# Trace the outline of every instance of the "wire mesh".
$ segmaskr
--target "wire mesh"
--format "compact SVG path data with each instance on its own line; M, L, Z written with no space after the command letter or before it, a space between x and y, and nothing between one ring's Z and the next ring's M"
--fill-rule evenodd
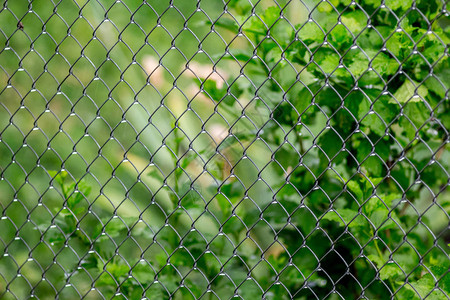
M195 1L79 0L56 1L5 0L0 15L0 83L0 298L5 299L114 299L259 299L450 299L449 164L449 55L450 27L448 1L384 0L228 0Z

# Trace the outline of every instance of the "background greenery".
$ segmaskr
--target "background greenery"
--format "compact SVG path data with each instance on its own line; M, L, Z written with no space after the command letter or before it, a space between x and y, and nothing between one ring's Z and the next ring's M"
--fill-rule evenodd
M450 293L449 224L449 108L448 7L440 1L264 1L251 3L247 0L215 1L31 1L4 1L1 13L0 91L0 296L6 300L34 296L40 299L105 298L135 299L145 296L151 299L222 299L237 296L247 299L340 299L365 298L374 299L446 299Z

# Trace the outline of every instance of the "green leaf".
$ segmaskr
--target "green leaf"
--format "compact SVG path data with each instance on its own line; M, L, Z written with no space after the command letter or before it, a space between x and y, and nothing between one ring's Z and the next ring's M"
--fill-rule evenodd
M340 3L341 5L346 6L350 5L352 2L352 0L333 0ZM366 0L366 2L370 2L372 0ZM338 6L336 5L335 5L336 7Z
M230 53L222 57L222 54L214 55L212 56L214 60L223 59L227 59L235 61L236 60L245 62L251 64L255 65L259 64L260 60L258 59L253 59L253 53L247 50L233 49Z
M332 0L331 2L321 1L317 7L317 10L322 13L329 13L333 12L333 7L334 6L330 5L336 2L336 0Z
M281 12L280 8L277 6L272 6L268 8L267 8L264 13L262 17L263 20L267 27L269 28L280 18Z
M445 95L447 91L447 90L444 84L444 87L441 80L440 82L436 77L431 76L426 80L424 84L425 84L429 91L433 92L437 95L442 98L445 98Z
M384 204L375 196L371 198L364 204L364 211L367 215L371 215L372 214L376 211L381 209L382 210L384 206Z
M341 18L342 22L353 34L361 32L366 26L367 28L367 18L363 11L359 10L343 14Z
M82 207L78 207L73 209L73 213L77 216L79 216L84 213L87 209L85 206L80 206Z
M256 16L252 16L251 18L243 20L245 22L243 27L246 32L252 33L258 35L266 35L268 29L270 29L277 21L280 17L281 9L277 6L273 6L266 9L264 13L261 17Z
M383 267L380 271L380 279L385 280L398 277L398 276L402 276L403 274L402 270L394 263L389 263Z
M333 221L340 223L340 226L344 226L348 225L350 228L357 227L365 226L367 224L364 221L362 216L358 215L358 211L357 211L350 209L338 209L336 210L331 210L326 214L324 215L322 219L326 220Z
M379 228L382 224L385 225L387 225L385 224L391 220L389 219L388 221L388 212L385 208L384 211L380 206L377 210L373 211L369 218L373 224L375 228Z
M239 27L235 20L227 18L222 18L214 22L214 26L223 27L221 28L227 29L235 33L239 32ZM208 20L209 21L202 22L198 25L201 26L205 26L201 24L212 25L212 23Z
M369 5L373 7L378 8L381 4L381 0L365 0L364 3L365 5Z
M59 171L51 170L49 170L47 171L49 175L53 178L54 177L58 174Z
M103 230L108 236L105 236L106 239L114 238L127 231L130 226L137 221L137 218L129 217L122 217L120 218L102 218L102 223L107 225L105 225ZM103 231L101 229L100 228L99 232Z
M219 101L225 96L227 92L226 90L226 86L223 88L219 89L215 80L208 79L203 82L203 88L206 93L215 101Z
M389 58L386 54L382 53L380 53L373 59L372 63L372 67L377 73L385 78L388 77L385 75L391 75L396 73L399 67L399 63L394 59Z
M438 290L432 291L435 289L435 281L431 274L427 273L418 280L410 283L410 285L405 285L405 287L415 292L419 297L423 298L433 291L433 292L429 297L428 295L427 299L446 299L445 295L440 291Z
M359 76L368 69L368 65L369 61L365 54L363 53L359 50L354 51L352 50L353 51L347 53L344 58L344 62L346 66L347 65L353 76L357 77Z
M376 90L365 90L365 93L370 97L370 101L365 97L360 103L358 114L358 118L365 118L360 122L365 128L369 128L371 132L375 133L379 136L385 136L386 126L396 117L399 110L398 104L391 104L390 101L394 101L396 103L391 97L387 95L383 95L378 98L380 91ZM375 101L374 102L372 110L377 113L369 113L370 109L371 101Z
M301 40L305 42L319 42L323 41L324 37L324 33L323 32L317 24L313 22L308 22L299 30L298 35Z
M351 46L353 39L352 35L348 29L343 25L342 24L338 24L332 30L329 35L329 42L336 48L342 51L342 50L347 49Z
M386 0L385 3L387 7L393 10L402 9L400 10L405 10L410 9L413 2L413 0Z
M411 80L406 80L394 94L395 99L401 104L408 102L419 102L426 97L428 93L428 89L424 85L420 85L416 82ZM397 103L394 99L390 99L389 103Z
M339 55L335 52L331 50L327 49L320 49L319 51L315 53L313 57L310 58L315 61L319 66L321 70L319 71L321 72L330 73L336 69L337 69L339 65L340 59Z
M103 272L95 282L95 286L97 287L108 286L113 286L115 283L115 281L113 277L109 274L105 272Z
M364 200L363 199L363 191L362 191L360 186L356 181L352 180L347 183L348 190L349 189L355 195L357 200L360 201Z
M395 279L396 277L404 275L403 274L403 272L399 266L394 262L390 262L386 264L386 262L380 256L371 254L366 257L375 264L379 268L379 273L380 279L385 280L391 279L391 278Z
M247 13L251 10L252 6L249 2L248 0L230 0L227 2L227 6L234 9L241 15L243 15Z
M416 131L428 120L429 116L429 111L423 102L409 102L405 104L403 110L404 114L409 118L404 117L400 118L399 123L404 135L409 139L405 143L408 143L414 139L416 135Z
M82 200L86 198L90 193L91 189L91 187L83 181L78 182L78 189L74 190L73 193L72 192L73 188L74 189L76 184L73 184L73 187L69 190L71 190L71 195L67 201L68 208L70 209L74 209L77 204Z
M370 197L372 195L373 187L373 186L377 186L378 184L384 180L384 178L380 177L371 177L367 178L363 178L362 180L365 186L363 188L364 193L366 198Z
M374 156L371 156L364 160L364 161L361 165L362 168L371 176L382 176L384 167L382 162L378 157Z
M397 193L392 193L388 194L378 194L379 196L388 207L392 207L395 200L400 200L402 199L402 195Z
M132 273L134 278L135 278L143 285L153 282L155 274L153 273L151 268L147 263L143 262L144 263L140 263L134 267Z
M410 55L411 52L414 46L414 42L411 39L404 31L399 31L401 32L396 32L387 40L386 45L387 50L394 55L401 61Z
M381 256L371 254L366 256L368 257L367 258L377 266L381 266L385 263L384 262L382 258L379 257Z
M280 61L281 60L282 50L277 46L273 46L272 49L268 51L265 58L265 62L267 63L272 62L276 63ZM283 63L283 61L282 61L278 64L282 65Z
M343 143L341 139L338 134L331 130L330 130L323 134L322 134L319 140L319 143L322 149L328 157L328 159L333 159L334 156L339 153L343 146Z
M48 171L49 175L52 176L61 187L63 186L66 178L68 174L67 171L63 170L64 171L57 171L52 170Z
M321 134L318 142L322 151L319 151L320 162L322 166L327 166L331 161L335 163L339 163L343 159L345 158L346 152L342 152L341 149L343 148L344 144L340 136L332 130L328 130L327 132Z
M111 262L106 265L106 269L109 273L113 275L115 279L118 279L124 276L129 272L130 268L126 264L122 264L112 263Z

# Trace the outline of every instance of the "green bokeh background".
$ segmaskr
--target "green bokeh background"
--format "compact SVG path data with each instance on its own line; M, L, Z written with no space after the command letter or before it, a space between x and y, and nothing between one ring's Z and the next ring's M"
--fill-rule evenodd
M151 1L149 6L137 0L120 2L112 1L27 1L4 1L4 8L0 13L0 42L4 47L0 54L0 131L0 166L2 174L0 185L1 221L1 253L7 253L0 260L0 292L5 299L26 298L32 290L41 299L53 299L58 292L62 298L75 298L88 293L95 275L81 269L66 282L67 274L72 272L87 250L79 245L75 237L64 246L49 243L48 236L60 232L54 220L65 206L61 189L52 179L55 171L65 170L68 174L67 183L83 181L92 188L90 195L83 200L84 205L89 205L89 212L77 225L88 236L93 228L107 222L116 214L122 227L127 218L142 218L141 228L150 228L155 232L161 229L168 214L174 211L175 180L180 187L178 194L185 194L192 183L196 200L207 201L214 197L214 186L228 177L227 170L235 163L235 174L249 190L247 196L258 199L260 206L271 200L265 183L256 182L258 167L271 158L263 142L257 142L245 153L250 160L240 160L245 145L234 140L222 147L228 157L217 154L214 138L226 135L229 126L233 124L233 134L253 130L263 122L263 115L252 106L245 111L254 119L238 121L242 108L233 111L204 95L198 95L198 81L186 67L187 61L211 66L231 43L231 48L243 48L249 44L246 40L218 27L212 33L210 23L223 15L223 1ZM131 265L138 261L143 248L153 241L147 236L137 236L134 242L127 242L119 247L124 259ZM219 234L219 224L208 212L197 223L197 228L207 240ZM201 214L183 213L178 222L178 234L185 234L189 224ZM239 73L239 65L222 61L217 65L232 77ZM145 59L150 57L161 65L153 76L145 72ZM175 177L173 170L184 157L195 162ZM211 205L211 210L220 210L220 205L230 205L228 198L218 195ZM164 250L158 246L155 251L147 250L146 258L150 261ZM248 198L240 206L240 211L254 205ZM88 299L96 299L100 295L95 290L88 294ZM119 248L111 239L104 247ZM23 32L16 27L19 20L24 25ZM243 225L237 221L235 230L244 229ZM262 12L268 1L257 10ZM115 240L126 240L124 235ZM3 294L9 281L8 292ZM179 130L174 132L175 123Z

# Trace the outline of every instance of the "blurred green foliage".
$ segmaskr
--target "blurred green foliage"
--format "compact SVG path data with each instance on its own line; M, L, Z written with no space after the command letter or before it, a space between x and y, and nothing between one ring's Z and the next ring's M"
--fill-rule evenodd
M0 222L0 295L6 299L37 297L41 299L63 298L184 299L221 299L239 296L245 299L351 299L361 297L372 299L443 299L450 294L448 230L450 201L448 191L450 153L448 149L449 107L448 19L440 1L366 1L277 1L263 1L254 6L247 0L213 1L74 1L6 2L0 14L1 42L5 45L0 55L1 76L0 109L0 207L2 215ZM199 72L195 64L214 65L209 72ZM16 28L20 19L24 30Z

